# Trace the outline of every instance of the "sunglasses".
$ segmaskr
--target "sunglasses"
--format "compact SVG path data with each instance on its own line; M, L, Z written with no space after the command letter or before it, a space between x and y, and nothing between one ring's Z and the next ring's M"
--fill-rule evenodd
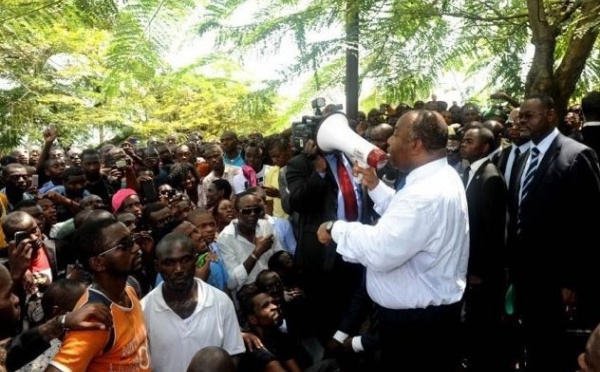
M114 246L103 252L97 255L100 257L107 254L112 251L119 249L123 251L127 251L131 252L131 251L134 246L136 242L140 237L141 235L138 233L134 233L124 238L120 241L118 245Z
M242 215L250 215L253 213L256 215L260 215L262 212L262 207L258 206L254 207L242 208L240 211Z

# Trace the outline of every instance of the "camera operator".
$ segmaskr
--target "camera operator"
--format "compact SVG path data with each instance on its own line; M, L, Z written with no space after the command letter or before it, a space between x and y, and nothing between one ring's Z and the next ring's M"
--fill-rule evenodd
M335 330L344 308L360 282L362 266L343 261L335 251L335 245L324 246L319 242L315 233L322 222L329 220L359 221L368 214L360 209L365 206L362 202L360 183L352 176L352 166L346 156L340 153L322 154L313 139L317 125L305 125L305 141L293 138L294 144L305 143L303 151L293 157L287 164L286 179L288 186L291 211L298 213L298 248L295 255L295 260L301 271L303 284L307 297L309 311L308 318L313 320L313 325L320 340L325 344Z

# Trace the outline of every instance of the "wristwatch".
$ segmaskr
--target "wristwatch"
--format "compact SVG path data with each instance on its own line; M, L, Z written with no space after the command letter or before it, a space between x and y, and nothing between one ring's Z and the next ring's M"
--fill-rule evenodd
M331 231L333 227L334 223L334 221L327 221L326 224L326 229L327 233L331 235Z

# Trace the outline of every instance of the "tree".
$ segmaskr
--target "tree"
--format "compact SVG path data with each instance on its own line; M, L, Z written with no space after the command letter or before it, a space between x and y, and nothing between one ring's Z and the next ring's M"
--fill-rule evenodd
M566 0L562 1L526 0L467 0L459 2L449 0L437 1L368 0L358 2L360 18L360 78L373 78L386 101L409 101L428 96L440 76L450 70L464 71L474 77L487 70L488 88L500 89L518 97L532 93L548 93L554 97L561 108L565 108L570 98L590 89L600 75L597 38L600 21L600 4L598 0ZM216 30L220 44L233 43L233 48L259 48L266 53L276 51L282 39L289 35L293 36L301 57L285 70L281 80L314 69L318 88L343 84L344 74L318 75L328 65L339 64L345 45L340 31L344 22L346 2L341 0L323 0L306 3L284 0L273 0L262 3L252 18L252 23L232 25L231 15L248 1L239 0L212 0L207 9L209 14L199 26L200 35ZM529 61L526 53L530 41L534 51L533 56ZM316 33L321 37L316 41L309 41ZM332 37L323 39L328 31Z
M216 56L208 57L182 71L173 71L162 58L182 31L181 24L187 13L196 8L195 1L134 0L125 2L106 0L33 0L26 2L15 0L4 0L0 10L0 123L0 149L13 147L21 143L41 140L42 129L51 122L57 125L64 146L74 142L85 143L95 138L95 130L121 138L131 135L165 134L174 131L205 130L210 138L224 127L235 128L243 133L251 129L256 130L277 120L271 110L274 100L272 95L250 91L247 83L234 80L231 76L238 67L232 62ZM205 78L194 70L209 67L220 72L220 78Z

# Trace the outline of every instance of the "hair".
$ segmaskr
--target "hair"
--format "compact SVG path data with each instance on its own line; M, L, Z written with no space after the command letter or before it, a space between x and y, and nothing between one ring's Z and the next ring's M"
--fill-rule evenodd
M33 217L27 213L22 211L13 211L7 215L2 223L2 229L4 233L7 242L14 239L14 235L17 230L13 227L16 225L20 225L27 219L33 219Z
M268 263L268 269L273 271L278 272L283 269L284 269L281 263L280 258L282 255L287 253L291 255L288 251L284 250L281 250L276 252L269 258Z
M267 151L269 151L273 149L278 149L282 151L285 151L290 149L290 144L289 139L281 135L273 135L267 139L266 144Z
M242 192L237 194L236 195L234 203L234 206L236 210L239 210L239 204L242 198L243 198L247 196L254 196L255 198L255 194L251 191L246 190Z
M193 220L198 217L205 215L211 215L211 213L205 209L201 207L199 207L194 209L188 214L187 221L194 223L193 222Z
M223 191L223 198L228 199L232 198L231 197L232 191L232 187L228 180L222 179L216 179L212 181L212 183L216 188L219 191Z
M526 97L525 100L539 100L542 105L543 108L547 110L551 110L555 108L555 104L554 99L550 96L546 94L533 94L531 95Z
M592 91L587 94L581 101L581 109L586 121L593 121L590 119L596 120L600 119L600 91Z
M448 129L446 125L439 125L438 120L439 115L435 111L427 110L416 110L417 116L412 125L410 131L410 135L411 139L420 139L422 142L425 149L430 152L435 150L446 149L448 137Z
M53 308L56 307L63 312L67 312L73 310L78 300L83 294L85 291L85 284L79 281L64 278L52 282L48 288L44 292L41 302L42 307L45 317L48 318L53 315Z
M22 209L34 207L39 205L37 201L38 200L32 199L24 199L26 200L22 200L15 205L13 211L19 211Z
M225 349L215 346L209 346L201 349L194 355L190 363L186 372L235 372L236 368L233 359Z
M188 173L191 173L195 180L198 185L200 182L200 178L194 166L188 163L176 163L171 167L170 176L170 183L172 187L180 190L182 182L184 181Z
M80 167L76 166L72 166L67 168L66 168L63 173L63 178L66 182L71 176L77 177L78 176L83 176L85 175L84 170Z
M89 259L98 255L103 252L106 241L103 231L107 228L119 222L112 215L99 220L87 221L75 231L72 242L72 247L79 253L79 260L87 271L91 271L91 268L89 264Z
M254 303L253 299L258 295L265 292L259 288L255 283L251 283L245 285L241 287L236 296L238 301L240 310L243 316L254 315Z
M81 152L80 156L82 160L86 156L100 156L100 154L98 150L94 149L86 149Z
M155 250L155 255L158 260L164 253L169 251L175 244L179 244L183 248L191 252L195 252L195 245L192 239L186 235L182 233L176 232L171 232L162 237L158 243ZM181 224L181 221L178 222Z
M489 129L481 125L473 126L467 130L478 130L479 141L483 143L488 145L488 150L485 154L486 157L490 153L495 150L496 146L496 140L492 131Z
M93 212L93 210L82 210L76 214L73 220L74 225L75 229L76 229L81 226L86 222L88 218Z
M257 274L255 281L255 285L260 289L264 289L264 285L263 284L269 275L275 275L279 276L276 271L268 269L264 269Z
M238 134L233 131L225 131L221 134L221 138L222 137L227 135L230 136L235 140L239 139L238 138Z
M3 179L4 178L5 178L9 172L19 168L26 170L25 166L19 163L14 162L12 163L6 164L2 170Z

